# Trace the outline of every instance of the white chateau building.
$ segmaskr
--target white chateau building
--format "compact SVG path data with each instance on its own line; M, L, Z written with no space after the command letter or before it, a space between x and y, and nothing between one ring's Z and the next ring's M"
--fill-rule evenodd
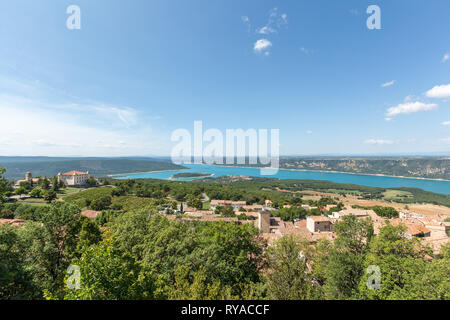
M85 172L82 172L73 170L65 173L58 173L58 179L59 181L63 181L66 186L81 186L86 185L86 184L90 177L89 171Z

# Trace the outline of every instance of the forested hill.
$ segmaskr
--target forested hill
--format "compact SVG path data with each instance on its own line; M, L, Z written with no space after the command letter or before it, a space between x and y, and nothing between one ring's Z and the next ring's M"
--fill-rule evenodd
M25 162L21 161L15 162L2 162L0 158L0 167L6 168L5 178L13 180L23 178L26 172L32 172L32 176L44 176L51 177L61 172L65 172L73 170L84 171L90 171L91 174L97 177L105 176L109 174L128 173L183 169L184 167L174 164L168 161L154 160L141 160L119 159L95 159L47 161L37 161Z
M450 157L435 157L411 158L407 157L403 158L395 158L383 157L377 158L373 157L361 158L352 157L344 158L324 158L306 158L294 157L282 157L280 160L280 167L284 169L311 170L336 171L343 172L365 174L378 174L419 178L442 179L450 180Z

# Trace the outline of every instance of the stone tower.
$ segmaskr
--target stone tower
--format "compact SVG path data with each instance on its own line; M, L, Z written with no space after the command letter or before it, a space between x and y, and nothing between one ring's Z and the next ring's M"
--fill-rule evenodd
M263 233L270 233L270 212L266 210L262 210L264 211L260 211L258 217L258 229Z

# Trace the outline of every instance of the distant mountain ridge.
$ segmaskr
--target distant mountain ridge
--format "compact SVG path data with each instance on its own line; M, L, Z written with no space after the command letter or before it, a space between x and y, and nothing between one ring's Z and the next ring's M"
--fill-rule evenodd
M87 158L82 159L64 158L58 158L58 162L53 158L37 157L30 161L30 159L24 159L14 162L13 159L6 160L7 157L0 157L0 167L6 168L5 178L13 180L23 178L26 172L31 172L33 176L44 176L51 177L61 172L66 172L71 170L88 171L93 175L97 177L102 177L111 174L128 173L145 172L165 170L176 170L183 169L184 167L165 160L158 159L144 160L123 159Z
M442 157L379 157L310 157L280 156L279 167L283 169L315 171L330 171L347 173L364 174L384 175L402 177L438 179L450 180L450 156ZM247 157L245 164L233 165L232 166L264 167L267 165L256 164L250 165Z
M450 180L450 158L435 157L435 158L428 157L414 158L349 158L332 159L318 158L305 158L287 157L280 159L280 167L287 169L312 170L334 171L350 173L370 174L374 174L409 177L418 178L441 179Z

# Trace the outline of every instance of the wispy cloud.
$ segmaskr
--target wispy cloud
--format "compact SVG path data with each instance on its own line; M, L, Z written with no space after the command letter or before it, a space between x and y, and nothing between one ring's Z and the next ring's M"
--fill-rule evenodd
M450 121L445 121L441 123L442 125L446 126L450 126Z
M247 31L250 32L251 30L251 25L250 20L248 16L242 16L241 19L243 23L247 26Z
M450 57L449 53L448 53L444 54L444 55L441 61L443 63L445 63L448 59L449 61Z
M369 139L364 141L365 144L376 145L392 145L394 142L390 140L378 139Z
M306 133L309 135L310 135L314 132L312 130L308 130Z
M127 127L129 127L136 124L137 122L137 112L134 108L128 107L122 107L110 106L101 104L101 105L92 106L94 107L92 108L101 114L105 116L111 116L116 117Z
M307 55L311 53L313 53L313 51L304 47L300 47L299 51L300 49L300 53L301 52Z
M444 85L436 86L426 92L426 96L430 98L449 98L450 96L450 84L446 84L448 85Z
M273 33L274 33L278 32L274 29L268 26L265 26L257 30L257 33L261 34L265 34L265 35Z
M381 84L381 87L388 87L394 85L396 81L394 80Z
M0 114L4 115L0 131L0 154L9 155L19 154L26 155L84 155L88 156L135 155L145 155L162 149L160 142L153 139L152 130L142 118L137 109L130 107L125 107L76 98L62 94L38 83L25 83L21 85L17 85L15 90L1 86L0 97Z
M415 102L406 102L393 107L387 109L386 117L389 118L402 114L409 114L419 112L430 111L438 107L438 105L433 103L425 103L417 101Z
M269 11L269 18L267 24L264 26L270 27L274 29L278 29L288 24L288 20L287 15L286 13L279 14L277 6Z
M256 29L256 33L258 34L267 36L278 33L280 29L284 26L285 28L288 24L288 17L286 13L279 13L278 8L276 7L269 11L269 15L268 20L266 24ZM264 55L270 55L269 49L272 45L272 42L269 40L264 38L256 41L253 46L254 51L258 53L264 51ZM246 15L241 19L250 27L249 19Z

